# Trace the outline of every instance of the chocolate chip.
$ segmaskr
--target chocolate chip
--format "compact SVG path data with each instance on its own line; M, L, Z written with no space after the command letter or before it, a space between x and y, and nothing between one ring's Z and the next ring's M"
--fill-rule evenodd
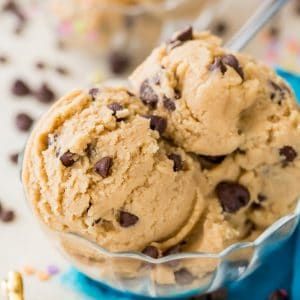
M288 163L294 161L298 154L297 153L293 147L289 146L285 146L280 149L279 148L279 152L280 156L284 157L283 163Z
M215 34L220 36L225 34L227 30L228 27L226 22L221 20L214 24L214 25L212 29L212 32Z
M227 70L226 66L223 63L221 57L217 57L213 60L215 61L209 66L209 69L210 71L219 70L224 74Z
M11 88L11 91L14 95L19 96L26 96L31 94L31 90L27 84L22 80L21 79L17 79L13 84Z
M145 248L144 249L142 252L144 254L155 259L159 257L159 252L157 248L153 246L149 245L151 246L148 246Z
M69 75L69 70L64 67L60 66L57 66L55 69L56 72L61 75L65 76Z
M168 154L168 158L173 161L173 171L176 172L177 172L183 169L183 165L182 160L180 155L173 153L169 155Z
M17 127L20 131L25 131L23 132L30 130L34 121L28 114L24 113L18 113L15 119L15 123Z
M288 88L286 87L282 87L278 84L275 82L271 80L269 80L269 83L273 91L271 92L270 97L272 101L276 100L277 99L278 104L281 104L282 101L285 97L286 90L288 90Z
M158 100L158 96L150 85L149 80L145 80L141 85L140 90L140 97L143 103L151 108L156 108L157 103L159 99Z
M36 62L35 67L40 70L42 70L46 68L46 64L44 62L38 61L40 62Z
M43 83L39 89L34 93L38 101L39 101L42 103L50 103L54 101L55 99L55 94L51 88L45 83Z
M211 156L199 155L198 157L202 168L205 169L209 170L213 168L217 165L223 162L226 157L227 156Z
M257 198L259 202L263 202L267 200L267 196L266 196L263 194L259 193L257 196Z
M107 156L102 158L95 164L95 166L94 167L96 172L104 178L108 177L110 174L110 170L112 166L113 161L111 157Z
M174 98L177 100L181 98L181 91L179 89L175 88L174 91Z
M276 38L280 35L279 34L280 31L278 27L271 26L273 27L270 27L268 32L269 36L271 36L272 38Z
M16 26L15 33L20 34L23 29L26 22L26 18L24 14L21 10L19 6L15 1L11 0L8 1L7 0L3 7L3 11L9 12L13 14L17 17L18 21L17 28Z
M194 39L193 38L193 30L192 26L189 26L187 27L181 31L175 34L175 36L171 39L171 43L176 42L174 41L179 41L183 42Z
M215 190L218 198L222 207L225 212L232 213L236 212L241 208L245 206L246 206L250 199L250 194L247 188L244 186L238 183L234 182L224 181L225 182L221 182L217 185Z
M91 157L93 152L93 145L92 144L88 144L86 147L85 151L88 157Z
M69 151L66 152L62 155L60 156L60 160L65 167L69 167L73 165L76 161L76 154L73 153Z
M4 64L8 62L8 58L6 56L0 55L0 64Z
M240 77L244 80L244 74L243 70L240 65L239 62L235 56L231 54L227 54L229 55L224 55L222 58L222 63L231 67L238 73Z
M164 95L163 106L169 111L174 111L176 109L176 105L175 105L174 101L173 101L167 97L165 96Z
M167 120L164 118L159 116L151 115L150 118L150 127L153 131L154 130L158 131L161 136L165 130L167 126Z
M120 104L116 102L110 104L109 103L108 108L113 111L113 116L115 116L117 111L123 110L123 106Z
M9 155L9 157L10 161L14 164L17 164L18 162L19 153L13 153Z
M178 269L180 270L174 272L176 282L181 285L186 285L192 283L192 281L196 278L185 268Z
M275 291L269 296L269 298L267 299L272 300L288 300L290 299L288 294L286 290L284 289L279 289Z
M119 216L119 222L120 226L126 228L134 225L138 222L139 218L135 215L128 212L122 211L120 211Z
M11 222L15 219L15 215L14 211L10 210L2 210L0 217L3 222L7 223Z
M93 98L91 99L96 100L96 98L99 92L99 89L97 88L91 88L88 93L89 93L89 95Z
M109 56L108 60L110 69L112 73L117 74L121 74L129 67L130 61L129 56L121 52L113 51Z

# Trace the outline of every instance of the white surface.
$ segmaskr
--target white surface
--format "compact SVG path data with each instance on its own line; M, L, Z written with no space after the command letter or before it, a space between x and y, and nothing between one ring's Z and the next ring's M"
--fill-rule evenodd
M40 14L35 14L30 3L27 11L35 21L30 21L22 36L18 36L13 33L15 26L14 18L7 14L0 14L0 54L9 56L10 63L4 65L0 64L0 200L4 207L15 209L17 216L16 221L9 224L0 223L0 280L4 278L9 270L21 270L23 266L29 265L41 270L45 270L48 264L54 264L66 270L69 266L46 239L32 217L23 195L20 181L18 168L11 163L8 158L9 154L22 149L28 135L17 131L14 124L14 116L19 112L28 112L36 118L49 107L40 103L32 97L21 98L12 96L10 92L10 87L16 78L22 78L32 86L36 88L44 81L54 88L58 96L65 92L88 84L90 74L95 71L98 63L93 58L89 58L77 53L66 52L57 49L55 39L51 33L49 22ZM82 299L62 287L56 279L46 282L40 282L37 278L25 276L26 300L65 300ZM34 65L38 61L44 61L52 66L66 66L71 72L70 76L60 76L52 70L37 70ZM1 7L5 0L0 0Z

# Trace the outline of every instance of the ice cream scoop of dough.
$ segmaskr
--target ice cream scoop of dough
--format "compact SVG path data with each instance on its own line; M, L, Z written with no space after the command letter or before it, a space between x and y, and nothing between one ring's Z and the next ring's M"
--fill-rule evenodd
M89 94L82 91L76 91L60 99L40 121L31 135L25 151L23 170L23 179L26 195L40 219L52 229L67 232L74 232L94 241L111 251L142 251L145 247L154 243L163 250L181 241L190 231L201 215L204 205L199 183L202 181L199 164L181 149L168 144L159 137L165 127L165 120L148 116L144 105L124 89L92 89Z
M166 134L187 151L208 155L222 155L230 153L237 149L244 139L244 135L240 130L241 115L256 101L260 91L259 81L246 70L255 63L239 54L233 55L221 47L219 39L207 33L196 34L187 28L184 32L175 34L171 41L155 49L142 65L137 68L130 78L131 83L135 91L141 98L143 102L160 115L168 118L168 128Z

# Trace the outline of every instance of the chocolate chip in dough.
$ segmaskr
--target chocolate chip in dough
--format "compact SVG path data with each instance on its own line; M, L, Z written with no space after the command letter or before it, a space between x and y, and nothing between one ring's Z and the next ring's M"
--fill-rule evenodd
M193 38L193 30L192 26L188 26L181 31L175 34L175 36L171 39L171 43L178 41L183 42L194 39Z
M259 193L257 197L257 198L259 202L263 202L267 200L267 196L266 196L263 194Z
M16 79L18 80L15 80L11 88L11 92L15 95L21 97L23 96L27 96L31 94L31 90L27 84L22 80L20 79Z
M96 100L96 98L99 92L99 88L91 88L88 93L89 93L89 95L93 98L91 99Z
M43 83L40 87L34 94L36 96L37 100L43 103L47 104L53 102L55 99L55 94L51 88L45 83Z
M159 252L157 248L155 247L150 245L150 246L145 247L143 251L141 252L144 254L155 259L159 257Z
M180 285L186 285L192 283L195 278L186 268L182 268L177 271L174 272L176 283L178 283Z
M141 85L140 90L140 97L143 103L153 109L156 108L158 100L159 100L158 96L150 85L149 80L145 80Z
M163 105L168 111L174 111L176 110L176 106L173 100L169 99L168 97L164 96Z
M165 118L158 116L154 115L150 115L152 116L149 116L150 120L150 127L153 131L154 130L158 131L161 136L165 130L167 126L167 120Z
M95 164L95 171L104 178L108 177L110 175L110 171L112 166L113 161L111 157L107 156L102 158Z
M285 146L280 149L279 150L279 154L284 158L283 163L287 164L288 163L294 161L298 154L297 153L293 147L289 146Z
M241 208L247 205L250 199L250 194L247 188L239 183L227 181L224 181L219 183L216 187L216 193L222 207L224 211L230 213L235 213Z
M60 160L65 167L71 167L76 161L76 154L73 153L69 151L66 152L62 155L60 156Z
M212 156L198 155L199 160L202 168L205 169L209 170L213 168L219 164L223 162L226 157L227 156Z
M123 110L123 106L120 104L116 102L109 104L108 107L111 111L112 109L113 115L114 116L115 116L117 111L119 111Z
M122 211L120 211L119 216L119 222L120 226L125 228L133 226L138 222L139 218L135 215L128 212Z
M284 289L279 289L275 291L269 296L269 298L267 299L272 300L288 300L290 299L288 294L286 290Z
M24 132L30 130L34 121L28 114L24 113L18 113L15 119L15 123L17 127L19 130Z
M168 154L168 158L173 161L173 171L176 172L177 172L183 169L183 163L180 155L178 154L173 153L169 155Z
M226 54L228 55L224 55L221 60L222 60L222 63L231 67L238 73L240 77L244 80L244 74L243 70L240 65L238 60L235 56L231 54Z
M216 70L220 70L222 74L225 74L226 70L227 72L227 68L223 63L221 57L217 57L213 60L215 61L209 66L209 70L212 71Z

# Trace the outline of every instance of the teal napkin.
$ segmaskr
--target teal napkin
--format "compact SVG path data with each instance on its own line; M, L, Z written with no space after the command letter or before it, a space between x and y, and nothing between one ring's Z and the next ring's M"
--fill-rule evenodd
M229 300L267 300L271 292L279 288L286 289L289 293L291 300L300 300L300 228L299 227L292 238L282 247L271 254L263 265L251 275L243 280L237 282L228 286L229 294ZM74 269L72 269L62 276L62 283L77 291L82 294L82 300L128 300L147 299L140 297L136 297L121 293L111 289L88 278L81 273ZM291 73L279 68L275 71L281 76L291 85L295 92L300 105L300 76Z

